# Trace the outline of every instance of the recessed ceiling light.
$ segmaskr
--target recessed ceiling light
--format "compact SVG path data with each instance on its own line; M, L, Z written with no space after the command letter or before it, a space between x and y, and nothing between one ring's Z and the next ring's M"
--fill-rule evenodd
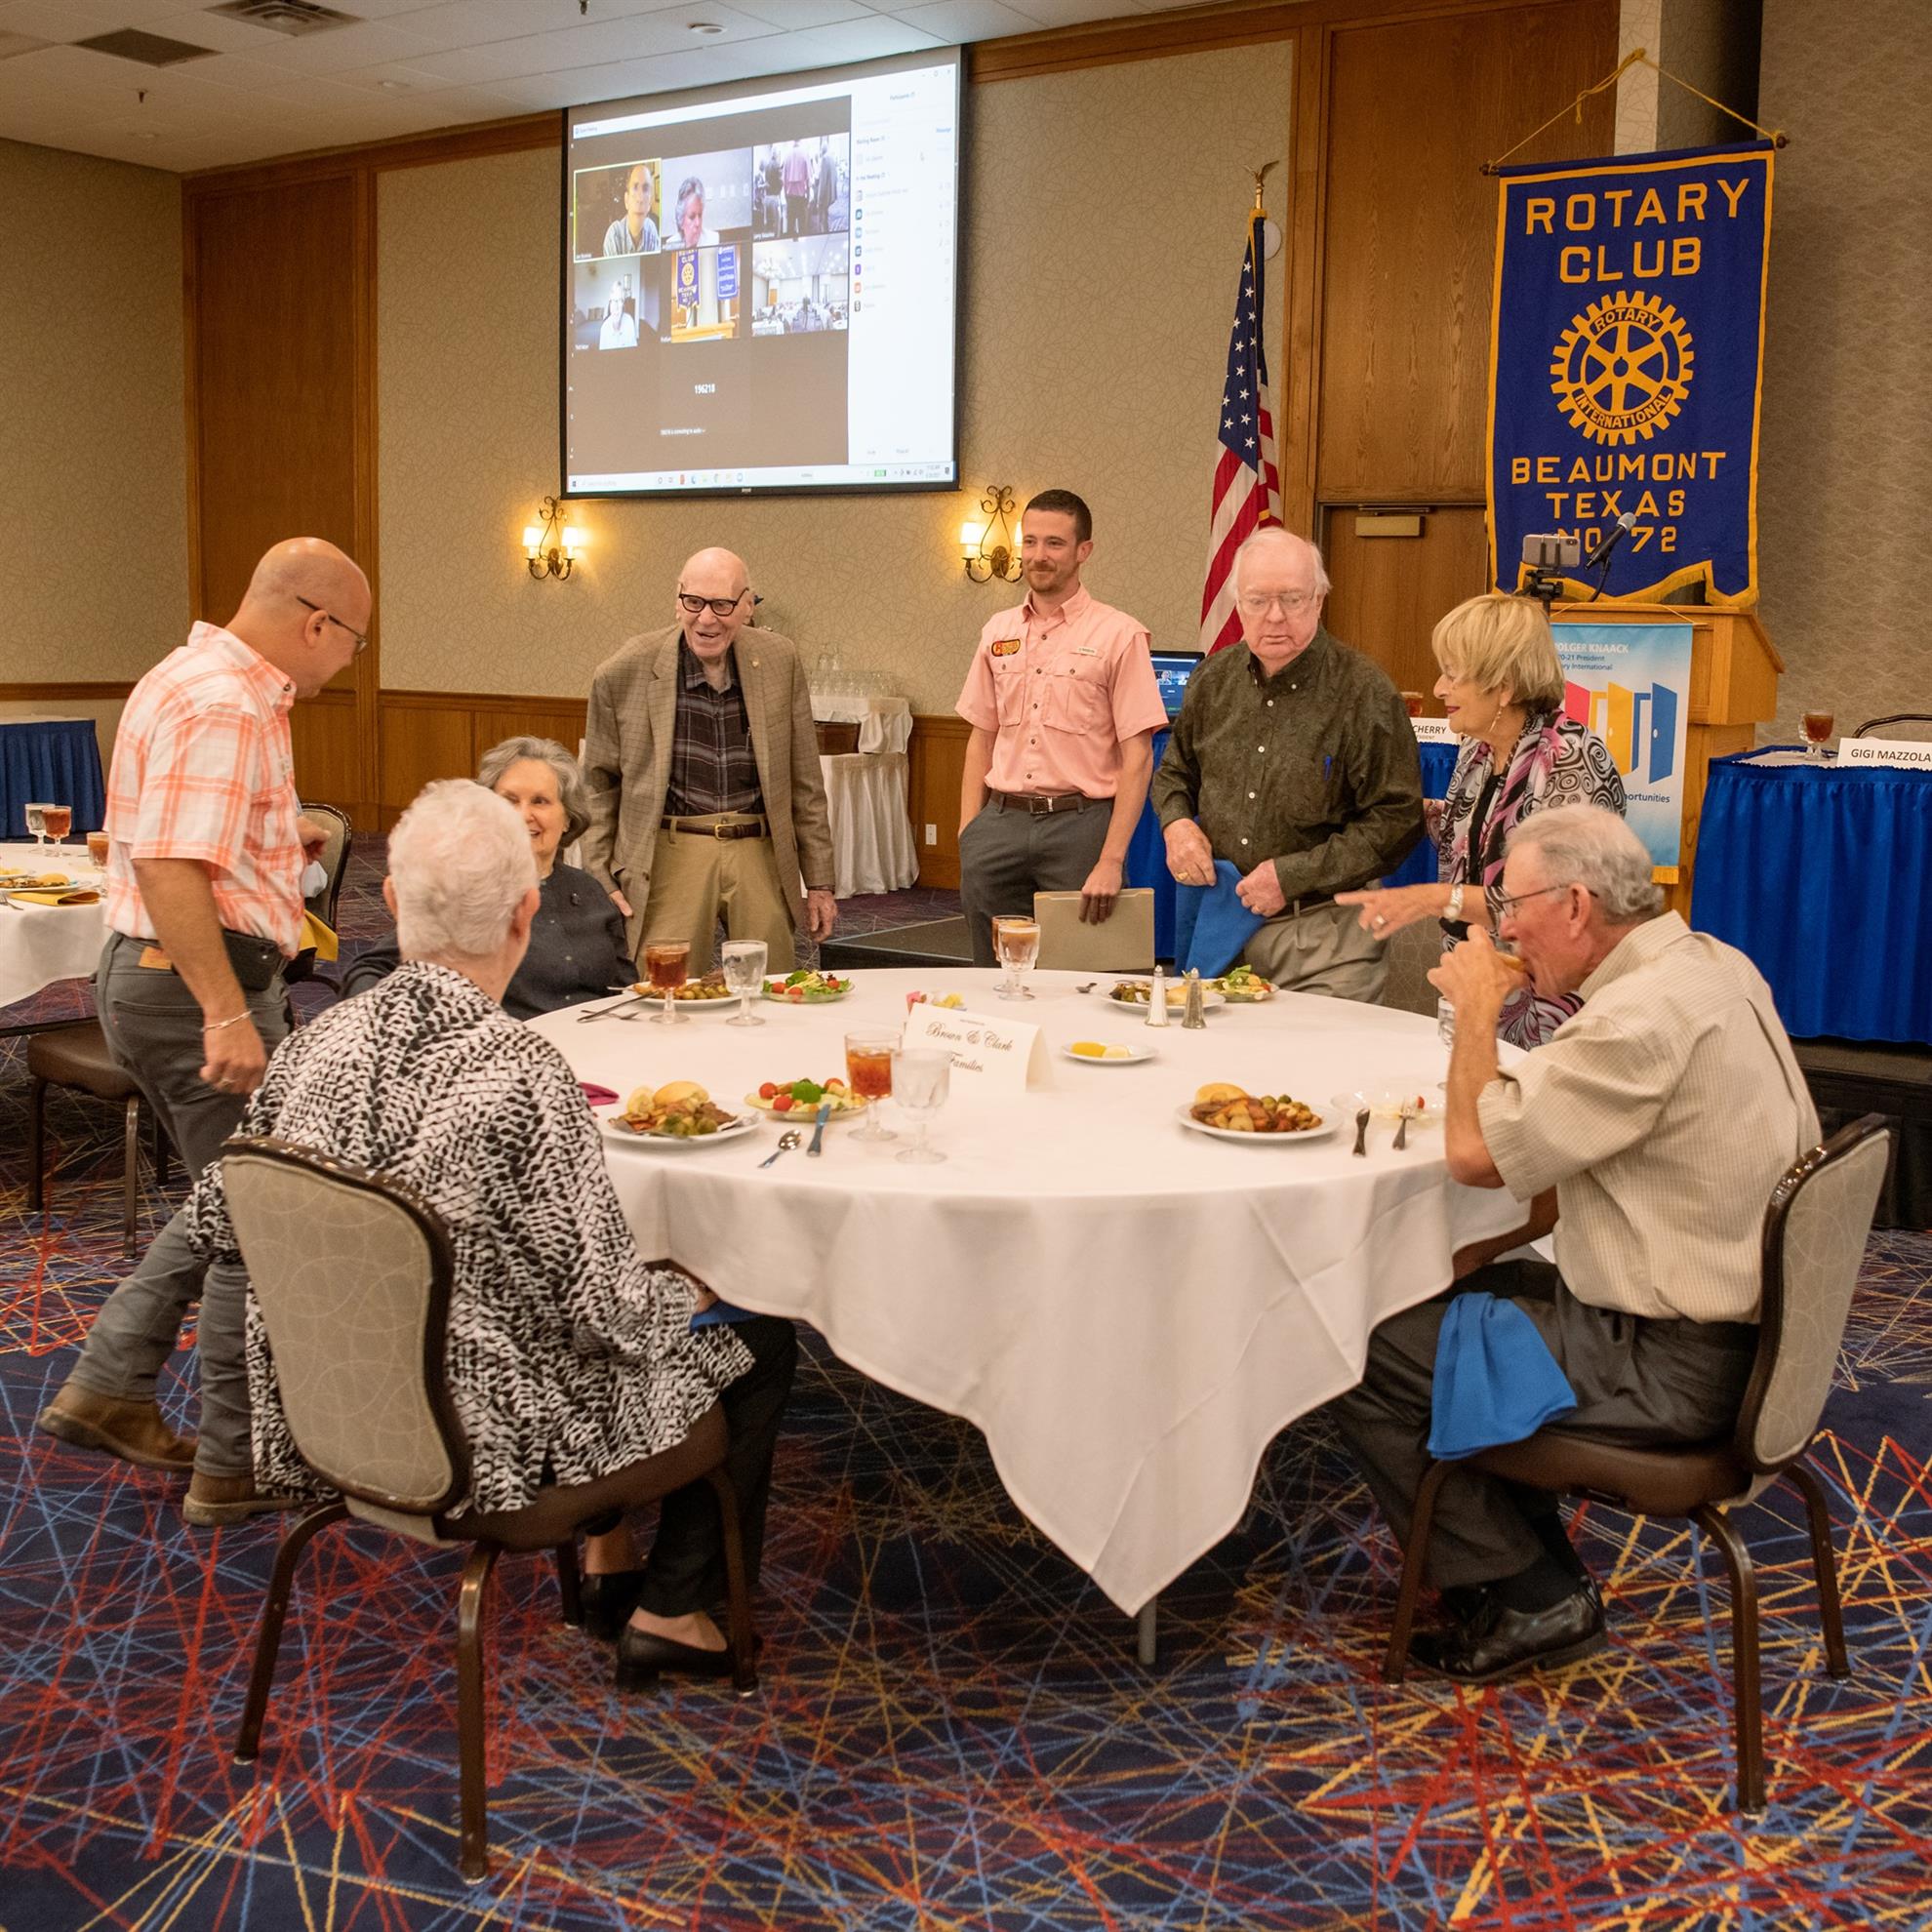
M688 23L688 30L695 34L705 36L715 36L724 33L726 29L721 23L701 20Z

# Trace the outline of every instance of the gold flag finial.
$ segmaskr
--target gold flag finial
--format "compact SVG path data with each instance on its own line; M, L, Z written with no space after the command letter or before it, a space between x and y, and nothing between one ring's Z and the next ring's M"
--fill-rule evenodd
M1269 161L1258 170L1251 171L1255 188L1254 211L1259 214L1265 213L1265 183L1267 176L1280 165L1278 161Z

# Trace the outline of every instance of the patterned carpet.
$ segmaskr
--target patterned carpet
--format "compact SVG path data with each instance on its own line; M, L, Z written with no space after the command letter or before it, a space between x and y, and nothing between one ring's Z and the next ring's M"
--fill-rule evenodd
M0 1918L6 1932L81 1928L863 1927L1509 1928L1932 1927L1932 1236L1874 1237L1819 1463L1831 1488L1855 1675L1842 1685L1824 1677L1799 1507L1781 1489L1743 1519L1760 1565L1771 1810L1747 1829L1729 1812L1728 1630L1718 1562L1685 1530L1588 1511L1578 1537L1611 1602L1612 1647L1551 1678L1477 1694L1377 1679L1393 1590L1393 1550L1320 1423L1291 1429L1266 1458L1248 1519L1163 1599L1160 1665L1136 1667L1129 1628L1006 1502L976 1432L866 1383L810 1343L781 1448L762 1599L762 1694L745 1705L707 1685L622 1701L608 1691L609 1654L560 1624L545 1565L506 1563L490 1602L492 1880L472 1890L456 1879L452 1557L338 1527L305 1558L260 1765L229 1758L273 1527L185 1531L171 1482L60 1447L31 1426L119 1268L119 1140L108 1108L56 1100L51 1212L41 1226L24 1214L22 1051L0 1043L0 1428L11 1447L0 1509ZM343 927L366 935L375 866L359 856ZM191 1414L187 1382L175 1380L166 1406ZM171 1205L149 1190L149 1230Z

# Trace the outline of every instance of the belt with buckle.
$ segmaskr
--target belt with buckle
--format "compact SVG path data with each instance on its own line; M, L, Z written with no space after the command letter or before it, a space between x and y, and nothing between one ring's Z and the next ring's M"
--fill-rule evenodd
M712 837L721 841L769 837L768 823L761 817L739 823L722 823L712 819L696 819L667 816L661 821L661 829L688 835Z
M1091 798L1077 791L1055 794L1022 793L1000 791L989 787L988 794L992 802L1001 809L1023 810L1036 816L1062 811L1077 810L1092 804L1110 802Z

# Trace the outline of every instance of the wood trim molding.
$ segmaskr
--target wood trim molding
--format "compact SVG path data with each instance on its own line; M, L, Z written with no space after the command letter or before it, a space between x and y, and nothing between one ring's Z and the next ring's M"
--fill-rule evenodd
M453 692L412 689L388 688L381 690L379 702L383 707L423 710L463 709L467 710L506 710L525 709L543 712L587 709L586 696L515 694L468 691Z
M0 683L0 703L31 703L45 700L104 703L125 702L134 688L133 681L36 681L14 683Z
M183 176L183 192L194 195L277 186L358 172L378 173L562 145L563 109L507 119L462 125L395 140L311 150L263 162L235 163Z

